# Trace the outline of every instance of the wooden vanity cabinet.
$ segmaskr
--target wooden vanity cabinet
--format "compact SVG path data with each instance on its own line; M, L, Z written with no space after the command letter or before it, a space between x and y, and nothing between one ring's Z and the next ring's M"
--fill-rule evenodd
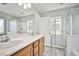
M33 56L33 44L31 44L26 47L17 52L12 55L15 56Z
M44 37L41 37L41 38L27 46L19 51L13 54L12 56L43 56L44 50Z

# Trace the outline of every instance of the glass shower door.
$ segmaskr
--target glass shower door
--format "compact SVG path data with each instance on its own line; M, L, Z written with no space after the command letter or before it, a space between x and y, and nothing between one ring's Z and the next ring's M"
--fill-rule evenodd
M55 17L51 18L49 22L50 24L49 28L50 26L50 34L51 40L50 41L52 42L50 43L52 47L63 48L65 43L64 40L64 20L63 22L64 19L60 17Z

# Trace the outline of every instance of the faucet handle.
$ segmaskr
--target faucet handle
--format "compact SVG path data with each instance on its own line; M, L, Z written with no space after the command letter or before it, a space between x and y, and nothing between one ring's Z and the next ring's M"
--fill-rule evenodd
M9 37L7 36L1 36L0 42L5 42L9 41Z
M9 41L10 40L8 36L6 36L6 41Z

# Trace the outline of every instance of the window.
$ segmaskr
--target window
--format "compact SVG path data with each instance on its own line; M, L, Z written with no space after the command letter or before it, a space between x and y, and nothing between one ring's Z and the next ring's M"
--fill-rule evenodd
M4 34L4 19L2 18L0 18L0 34Z
M49 22L50 24L49 28L50 26L50 33L53 34L60 35L61 33L61 17L54 17L56 18L51 18Z
M27 25L27 32L33 33L32 32L32 20L27 20L26 27Z

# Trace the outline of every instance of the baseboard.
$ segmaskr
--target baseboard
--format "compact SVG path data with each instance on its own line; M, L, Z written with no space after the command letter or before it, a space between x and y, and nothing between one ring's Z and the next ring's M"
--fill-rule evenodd
M52 47L59 48L63 49L64 47L56 45L52 45Z
M50 47L59 48L64 49L64 47L55 45L51 45L53 46L47 46L45 47Z

